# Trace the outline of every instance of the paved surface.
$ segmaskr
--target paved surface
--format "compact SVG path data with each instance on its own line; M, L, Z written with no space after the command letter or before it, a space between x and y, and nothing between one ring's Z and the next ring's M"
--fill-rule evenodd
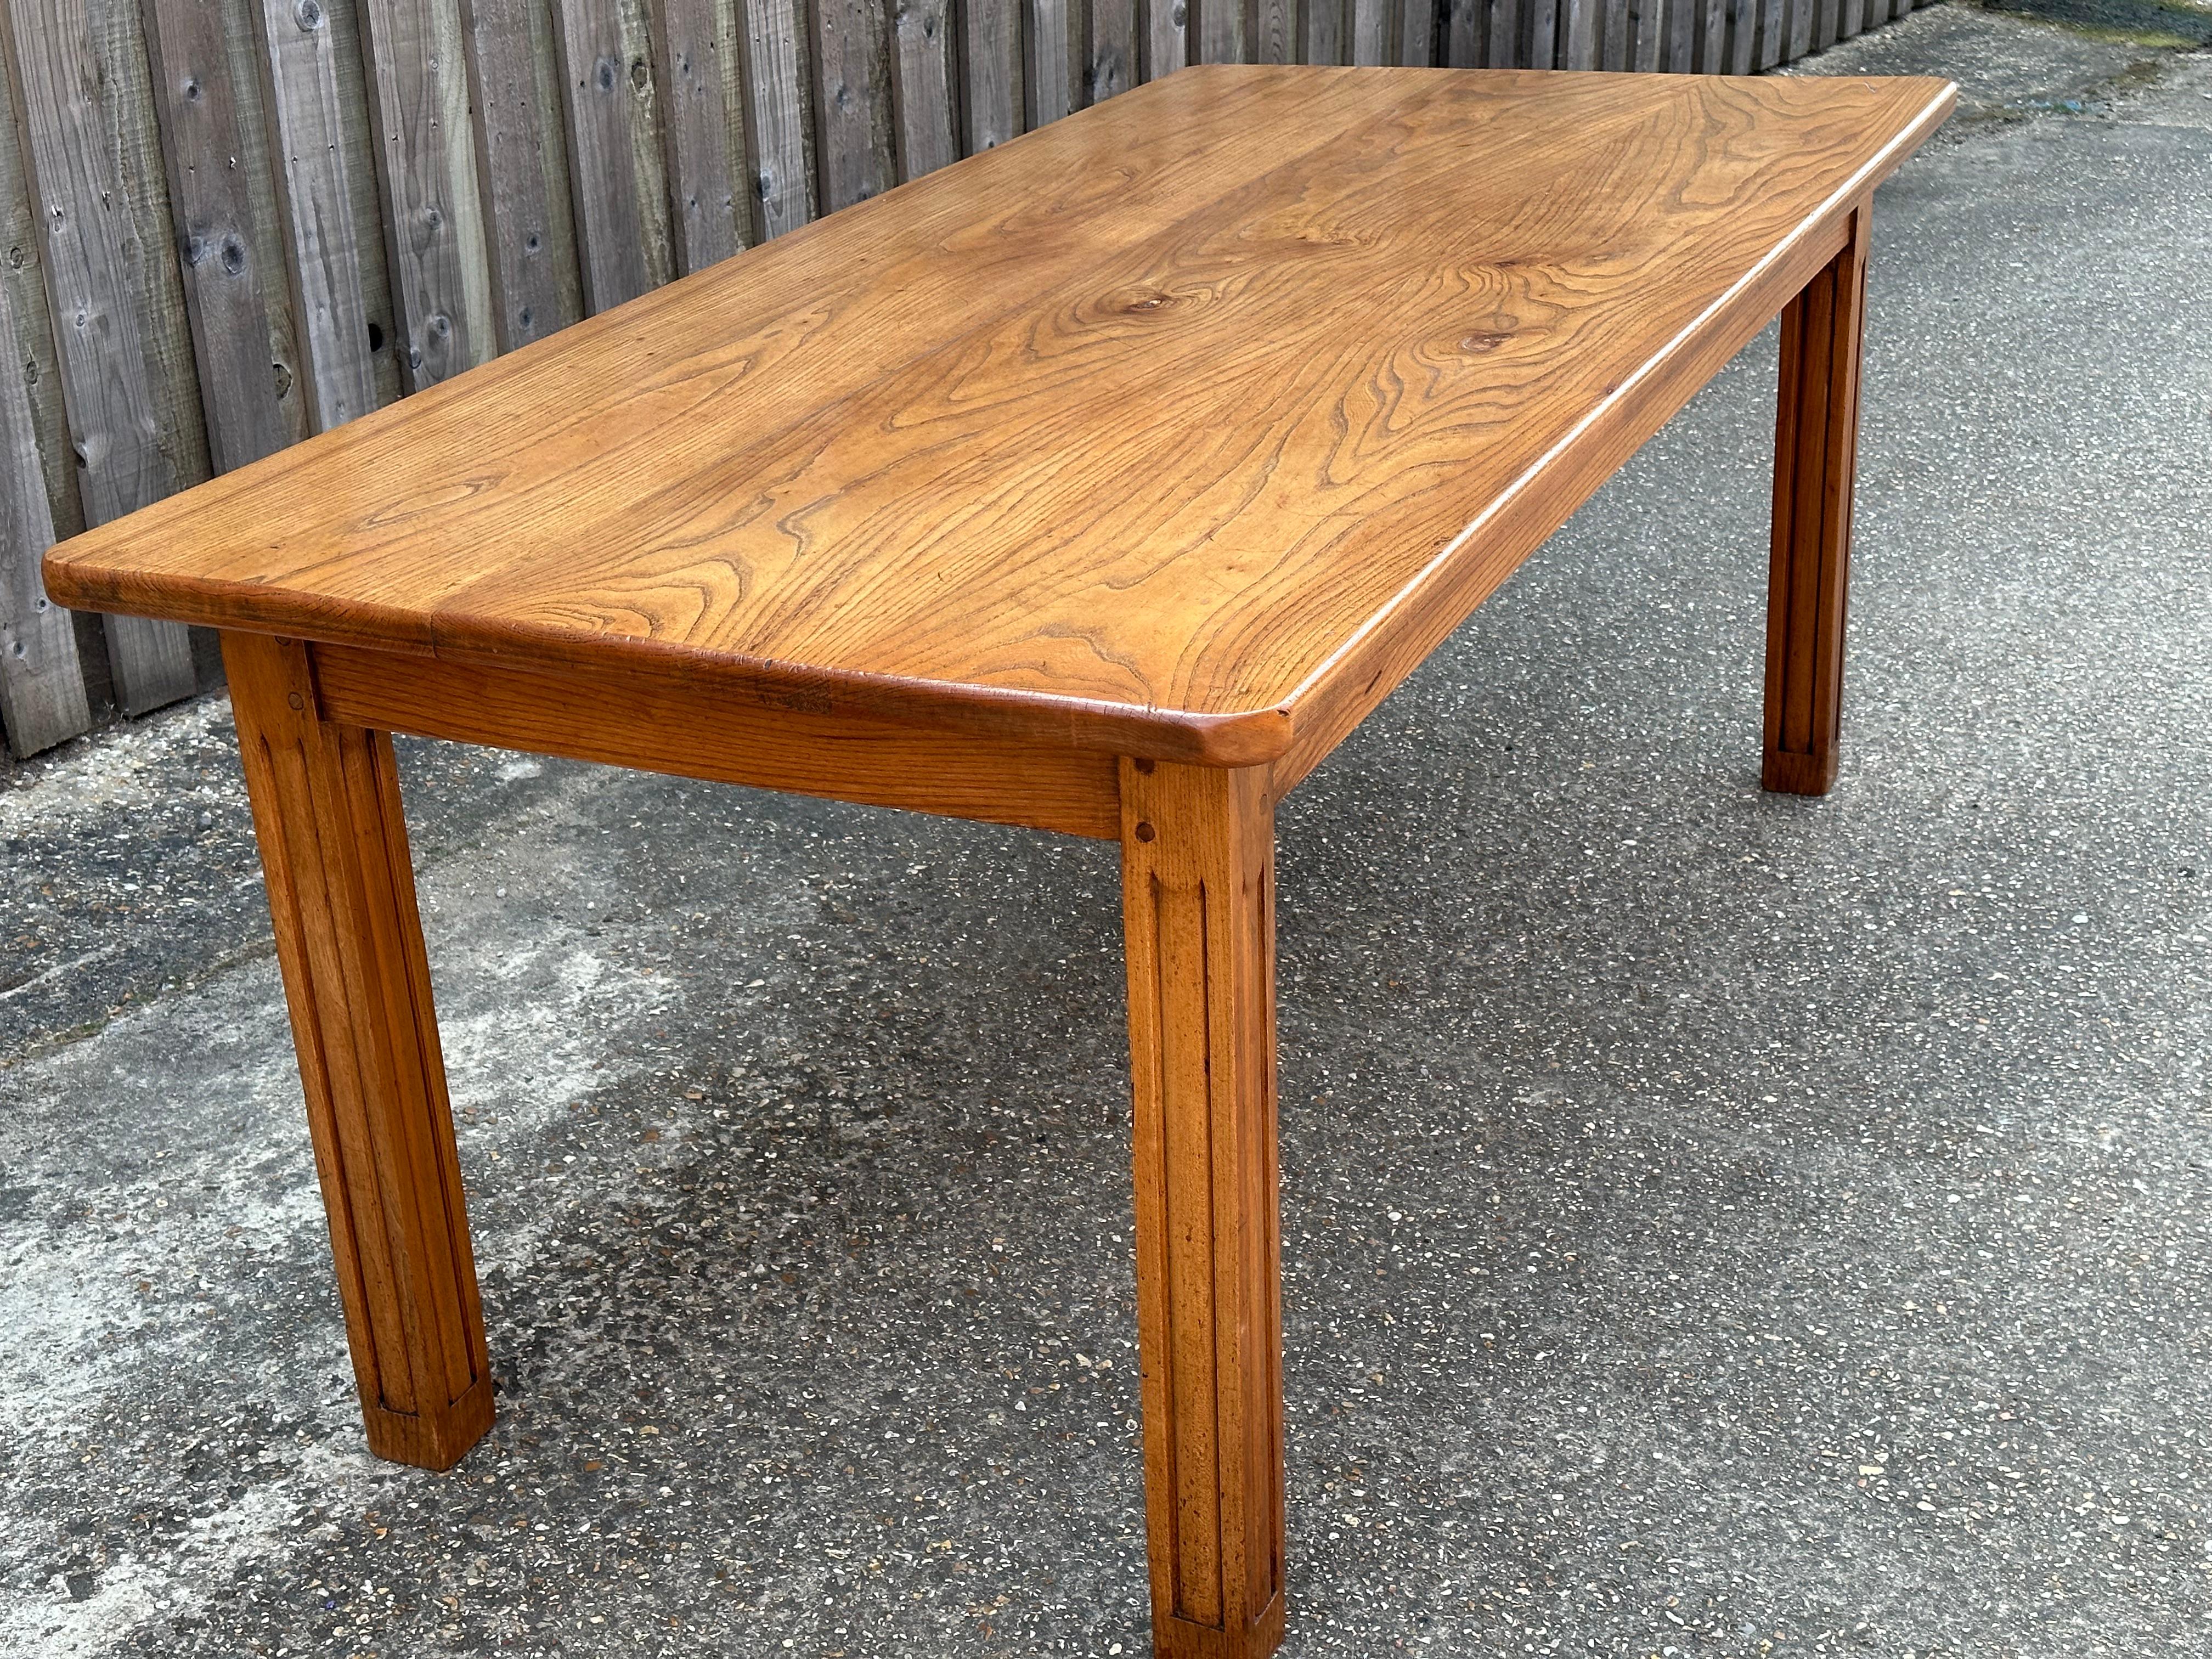
M1845 772L1824 805L1762 797L1754 786L1772 342L1749 351L1295 797L1280 824L1291 1654L2131 1656L2212 1651L2212 1096L2209 1092L2212 511L2212 62L1951 8L1829 55L1816 70L1942 70L1967 82L1971 111L1884 194L1875 289ZM1115 864L1108 848L419 744L404 756L501 1396L491 1438L447 1477L376 1465L363 1454L226 714L212 701L76 745L0 788L0 1655L1108 1654L1146 1651Z

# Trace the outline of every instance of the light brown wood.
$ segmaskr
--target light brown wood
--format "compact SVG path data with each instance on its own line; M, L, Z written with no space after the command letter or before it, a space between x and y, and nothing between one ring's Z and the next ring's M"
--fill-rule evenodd
M1134 1118L1133 1167L1147 1523L1155 1652L1164 1659L1263 1659L1282 1639L1285 1611L1283 1432L1273 1013L1273 816L1258 773L1125 761L1121 777L1123 894Z
M1121 833L1115 757L1097 751L1030 744L820 712L773 690L757 702L740 702L722 684L703 688L678 680L541 674L322 646L312 647L314 676L327 717L339 722L840 799L1109 839Z
M1770 790L1813 795L1826 794L1837 777L1844 637L1870 209L1863 204L1853 215L1844 246L1807 283L1783 313L1768 634L1763 785Z
M54 550L48 586L64 601L559 672L580 665L776 684L845 713L1209 763L1255 765L1342 732L1628 454L1835 249L1855 205L1944 117L1954 94L1943 82L1212 68L1168 78L715 268L546 345Z
M371 1449L380 1456L432 1468L449 1468L490 1425L493 1387L392 746L386 734L326 720L318 708L305 646L236 633L224 639L227 667L356 1377Z

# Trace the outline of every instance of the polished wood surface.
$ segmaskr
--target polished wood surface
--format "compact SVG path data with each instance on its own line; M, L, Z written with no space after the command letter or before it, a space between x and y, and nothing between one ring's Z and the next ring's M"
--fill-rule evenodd
M1664 416L1748 326L1767 291L1834 244L1867 194L1949 109L1946 82L1220 67L1175 76L865 204L265 462L64 544L48 558L48 586L64 602L463 659L681 674L826 697L834 710L1224 765L1268 761L1361 711L1446 630L1532 545L1528 524L1562 518Z
M492 1422L492 1386L477 1279L393 757L388 736L321 718L305 647L251 635L226 635L227 669L369 1449L384 1458L441 1470L455 1462Z
M1122 877L1132 1073L1139 1335L1142 1370L1148 1546L1155 1652L1164 1659L1262 1659L1282 1638L1285 1618L1285 1526L1274 1036L1273 818L1264 774L1133 759L1122 762Z
M1782 319L1762 779L1768 790L1820 796L1832 787L1838 771L1846 596L1852 516L1870 208L1855 212L1845 245L1788 305Z

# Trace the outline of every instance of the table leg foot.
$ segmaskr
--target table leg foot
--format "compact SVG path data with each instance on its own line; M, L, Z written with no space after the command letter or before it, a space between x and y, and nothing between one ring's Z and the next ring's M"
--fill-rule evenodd
M1856 456L1869 208L1863 204L1853 214L1846 246L1790 303L1783 313L1767 653L1763 787L1768 790L1811 795L1827 793L1837 776L1847 586Z
M1125 760L1122 764L1124 906L1133 1089L1136 1245L1149 1557L1156 1652L1168 1659L1264 1659L1280 1642L1284 1627L1284 1472L1273 1021L1273 821L1261 774Z
M490 1426L493 1388L392 750L388 735L321 719L307 653L299 643L232 633L224 636L225 659L369 1447L380 1457L436 1469L451 1467Z

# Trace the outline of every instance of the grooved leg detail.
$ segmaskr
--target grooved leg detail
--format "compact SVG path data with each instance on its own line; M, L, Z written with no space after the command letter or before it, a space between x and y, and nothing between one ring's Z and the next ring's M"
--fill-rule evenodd
M1826 793L1837 776L1846 600L1856 441L1869 209L1863 204L1855 212L1845 247L1783 312L1768 636L1763 786L1769 790L1814 795Z
M491 1376L392 751L387 734L321 720L306 651L297 643L234 633L224 637L225 659L369 1447L379 1456L433 1468L449 1468L490 1425Z
M1284 1620L1283 1443L1274 1058L1272 816L1261 774L1125 761L1122 765L1124 903L1133 1073L1138 1300L1146 1426L1146 1480L1155 1650L1166 1659L1261 1659L1281 1641Z

